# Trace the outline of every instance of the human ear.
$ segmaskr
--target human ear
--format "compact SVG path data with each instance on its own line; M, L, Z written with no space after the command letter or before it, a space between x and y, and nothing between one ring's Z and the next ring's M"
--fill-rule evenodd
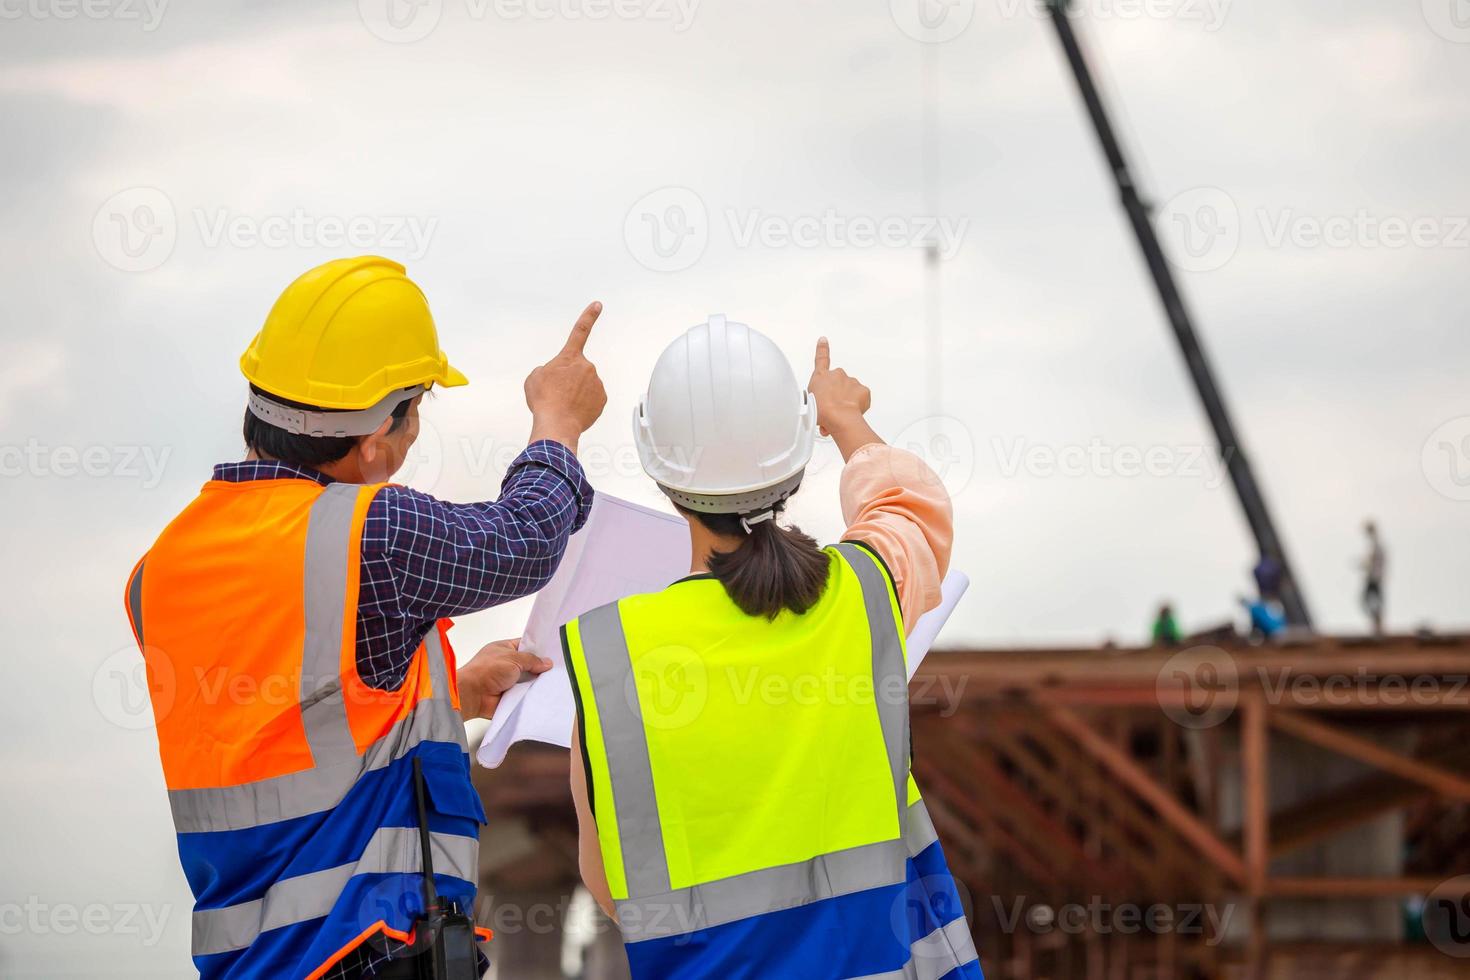
M358 444L358 448L361 460L365 464L370 464L376 460L385 447L385 439L395 420L390 416L373 432L361 438Z

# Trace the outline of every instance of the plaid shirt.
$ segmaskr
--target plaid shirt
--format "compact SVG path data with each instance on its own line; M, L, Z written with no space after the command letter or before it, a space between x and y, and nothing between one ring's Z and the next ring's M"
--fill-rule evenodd
M363 529L356 640L357 669L365 684L392 691L402 684L415 651L438 619L479 611L537 591L547 583L562 558L569 536L586 522L594 493L573 453L557 442L542 441L531 444L511 465L502 483L498 501L454 505L402 486L385 486L370 503ZM253 460L216 465L213 479L228 482L276 479L308 479L327 486L333 479L311 468L276 461ZM359 955L348 957L327 975L331 980L374 976L395 950L380 951L365 943Z
M542 589L558 566L570 534L585 523L594 494L575 456L558 442L542 441L530 445L510 466L496 502L452 504L408 488L390 485L380 491L369 506L363 530L356 638L358 672L366 685L395 691L402 683L415 650L438 619L479 611ZM306 467L270 460L217 464L214 480L238 482L267 479L308 479L327 486L333 478Z

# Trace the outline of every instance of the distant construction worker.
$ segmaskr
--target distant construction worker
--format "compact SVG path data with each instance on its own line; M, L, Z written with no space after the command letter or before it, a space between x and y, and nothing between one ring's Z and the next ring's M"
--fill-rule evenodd
M1152 627L1152 642L1153 646L1176 647L1181 644L1181 635L1174 614L1172 604L1166 602L1160 606Z
M1285 630L1287 623L1283 608L1279 601L1258 596L1253 598L1238 594L1237 601L1246 610L1248 617L1248 636L1254 642L1259 643L1273 640Z
M1361 599L1362 605L1370 619L1373 636L1382 636L1385 599L1384 594L1384 581L1386 570L1386 553L1374 521L1369 519L1364 525L1364 531L1368 541L1368 552L1362 562L1364 581Z
M717 315L679 338L661 355L633 422L643 467L690 523L693 573L659 593L633 596L593 611L566 625L562 635L579 711L571 777L581 833L581 869L589 890L619 923L634 978L981 978L980 966L957 890L910 768L905 636L920 614L938 604L952 541L951 503L937 476L914 455L885 445L863 418L871 396L860 382L830 367L827 341L819 341L811 383L803 389L780 350L764 335ZM824 549L777 517L801 483L818 426L833 437L846 463L842 478L844 542Z
M454 505L385 481L400 467L418 433L418 405L428 388L467 383L442 352L425 296L396 262L365 257L333 261L307 272L283 292L240 362L250 387L244 426L246 461L218 465L198 496L169 524L130 576L126 594L130 620L145 658L163 765L184 873L193 892L192 955L202 978L479 977L484 965L472 927L482 806L471 782L463 720L487 716L523 671L538 673L550 664L504 643L491 644L458 669L447 638L448 619L534 592L552 576L571 533L585 521L593 494L574 455L579 437L603 410L605 390L582 351L601 305L588 306L561 352L526 378L525 390L532 417L530 444L510 466L497 501Z

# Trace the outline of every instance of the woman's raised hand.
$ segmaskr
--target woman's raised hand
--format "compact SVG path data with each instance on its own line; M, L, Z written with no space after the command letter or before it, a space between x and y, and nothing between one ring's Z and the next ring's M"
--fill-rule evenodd
M819 430L833 438L845 460L864 445L882 441L862 416L871 406L871 393L867 386L841 368L832 369L830 345L826 336L817 341L813 373L807 387L817 404Z

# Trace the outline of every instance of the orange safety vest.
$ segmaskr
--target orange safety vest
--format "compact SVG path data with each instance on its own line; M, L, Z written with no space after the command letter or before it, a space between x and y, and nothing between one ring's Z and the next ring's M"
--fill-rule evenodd
M128 611L145 663L181 860L194 897L193 958L203 978L318 977L371 936L412 943L414 923L424 912L422 866L412 769L417 760L425 776L437 893L471 915L478 874L478 832L486 817L472 782L446 619L428 630L399 689L387 693L364 684L356 668L356 626L362 528L371 501L382 485L319 484L302 478L238 482L210 481L136 566L126 589Z

